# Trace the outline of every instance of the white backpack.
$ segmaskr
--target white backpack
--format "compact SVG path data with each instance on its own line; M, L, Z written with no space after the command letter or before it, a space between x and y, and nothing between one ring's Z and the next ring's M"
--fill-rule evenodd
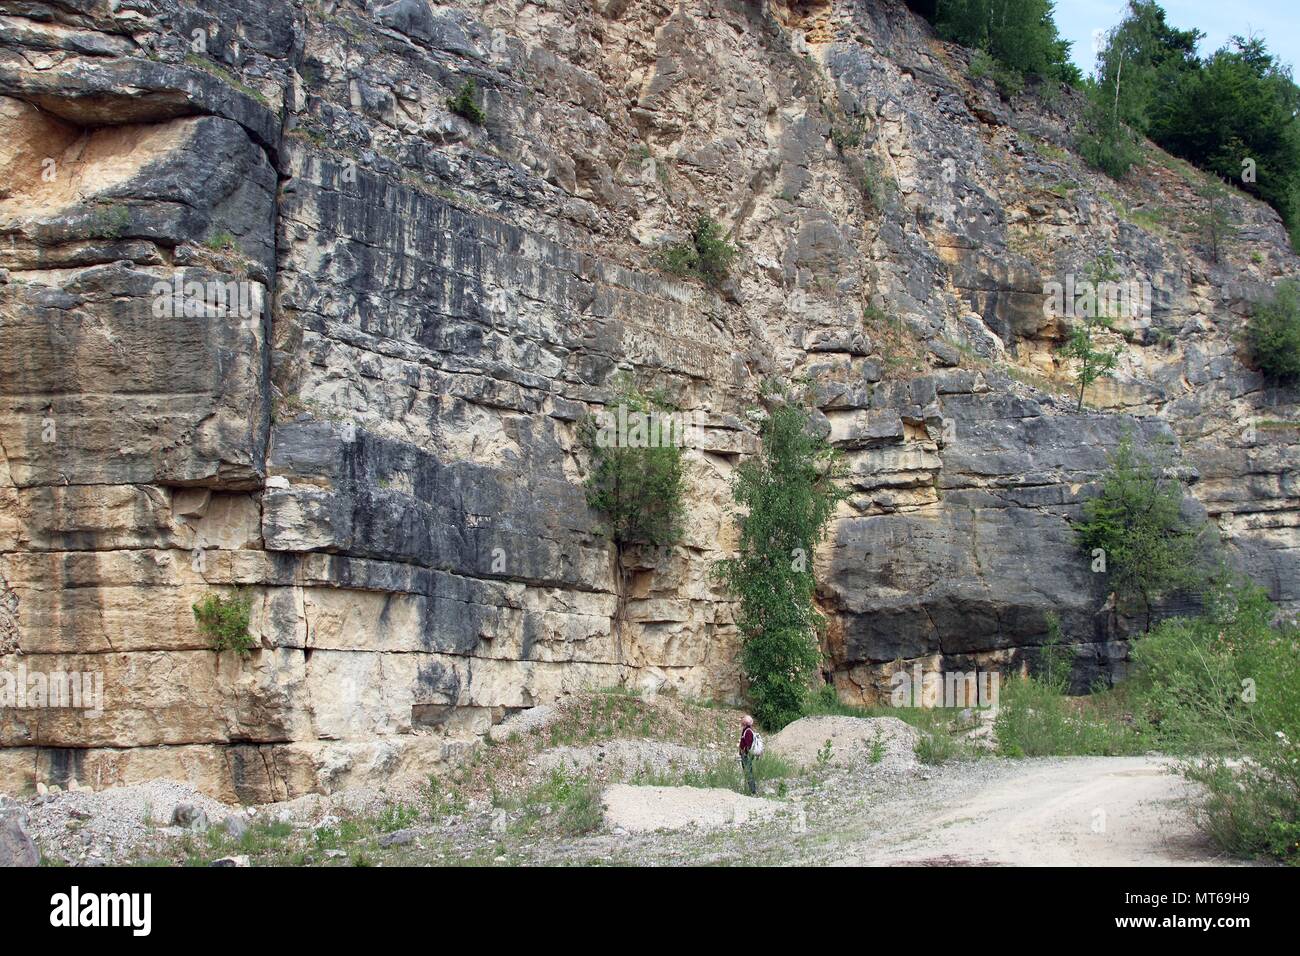
M762 738L757 732L753 732L753 739L750 751L750 754L755 757L761 756L764 751L764 746Z

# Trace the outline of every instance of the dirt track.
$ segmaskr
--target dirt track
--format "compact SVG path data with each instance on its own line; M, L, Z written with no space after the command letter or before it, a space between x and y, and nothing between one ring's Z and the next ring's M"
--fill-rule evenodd
M948 795L943 786L929 788L922 812L899 815L899 826L876 832L822 862L847 865L979 863L1021 865L1220 865L1225 863L1194 828L1184 806L1192 791L1181 778L1169 772L1170 761L1151 757L1100 757L1005 763L1006 772L979 789Z

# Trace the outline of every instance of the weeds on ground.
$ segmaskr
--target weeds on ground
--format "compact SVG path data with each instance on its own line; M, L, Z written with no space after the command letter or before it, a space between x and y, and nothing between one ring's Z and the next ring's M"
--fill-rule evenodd
M589 777L571 775L557 767L539 784L519 798L499 798L497 805L502 809L524 811L512 825L514 832L531 832L545 821L547 828L567 836L579 836L598 829L602 821L599 782Z
M1197 811L1198 824L1220 847L1235 853L1267 856L1300 864L1300 629L1282 619L1263 590L1247 582L1217 582L1207 595L1205 612L1198 618L1165 620L1133 645L1134 674L1129 688L1141 726L1162 749L1185 756L1183 775L1202 784L1209 795Z
M1132 724L1102 708L1081 706L1067 695L1070 677L1069 652L1061 646L1059 624L1049 619L1049 641L1043 646L1038 672L1002 681L999 694L999 709L994 721L994 733L1000 755L1012 757L1091 755L1117 755L1139 753L1147 748L1142 736Z
M671 768L657 771L646 767L632 775L628 782L636 785L655 786L676 786L729 789L739 793L747 793L738 755L718 756L703 768ZM800 776L800 768L768 750L754 759L754 779L760 786L766 782L776 781L779 794L789 779Z

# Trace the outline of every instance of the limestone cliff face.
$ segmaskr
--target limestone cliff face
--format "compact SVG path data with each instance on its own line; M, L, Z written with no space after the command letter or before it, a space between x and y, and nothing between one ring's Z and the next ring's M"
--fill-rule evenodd
M223 798L268 799L431 768L513 710L580 688L622 684L733 698L740 693L730 606L708 569L735 541L727 512L729 472L757 443L747 411L766 375L811 376L830 432L846 453L853 489L821 554L829 674L846 700L875 699L897 660L947 668L1019 666L1046 637L1046 612L1060 612L1081 684L1123 674L1127 623L1105 609L1105 583L1075 551L1068 521L1120 435L1175 439L1195 501L1223 530L1229 554L1293 611L1300 605L1298 430L1249 424L1300 419L1297 392L1271 388L1241 361L1239 333L1253 297L1298 266L1270 209L1236 198L1237 238L1215 264L1189 231L1197 174L1156 152L1122 187L1089 173L1068 150L1078 103L1026 93L1007 103L899 2L583 1L469 3L210 0L0 0L0 335L0 670L102 672L106 699L102 717L67 709L0 709L0 789L75 778L98 785L184 774ZM619 370L661 384L700 426L690 454L687 538L669 553L634 556L626 625L617 628L612 552L584 498L577 422L605 402ZM1151 314L1125 322L1122 367L1078 415L1052 354L1066 323L1043 316L1043 283L1078 274L1110 250L1123 277L1151 283ZM717 292L661 274L651 259L702 212L717 218L745 248L732 280ZM235 585L251 596L257 649L247 661L209 651L189 606ZM488 120L475 126L447 109L467 78L475 80Z

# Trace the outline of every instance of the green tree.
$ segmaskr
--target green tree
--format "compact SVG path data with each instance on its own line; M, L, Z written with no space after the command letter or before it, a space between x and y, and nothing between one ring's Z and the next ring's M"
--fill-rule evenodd
M589 418L582 424L581 437L591 456L592 466L586 480L588 504L606 517L608 536L619 546L640 543L658 547L673 543L679 538L682 514L683 478L681 430L673 408L660 393L643 394L625 379L617 384L614 400L602 425Z
M1300 221L1300 90L1292 80L1290 70L1268 53L1264 40L1235 37L1229 45L1216 52L1200 69L1187 72L1165 90L1152 107L1149 136L1168 151L1237 184L1275 208L1295 237Z
M614 545L613 554L617 603L614 617L615 633L619 636L626 618L627 578L626 552L630 545L668 546L680 539L683 505L682 431L673 409L661 393L643 394L627 378L617 381L614 399L601 424L589 417L580 426L580 438L591 456L591 468L585 483L588 504L605 517L606 531Z
M944 38L988 53L1007 68L1016 72L1074 84L1080 81L1079 71L1069 60L1070 43L1060 38L1053 16L1054 3L1049 0L939 0L935 21L938 31Z
M1079 547L1093 559L1100 548L1108 579L1118 602L1139 601L1145 614L1145 628L1150 629L1153 603L1169 593L1202 584L1207 578L1201 559L1207 528L1192 523L1182 514L1183 487L1176 477L1171 477L1168 458L1143 456L1135 450L1131 436L1124 437L1111 457L1098 494L1083 503L1083 519L1075 528Z
M1179 30L1169 26L1163 9L1153 0L1130 0L1124 17L1108 34L1093 77L1086 84L1089 100L1079 149L1089 163L1118 179L1140 158L1140 138L1145 135L1169 152L1236 184L1274 207L1294 236L1300 225L1300 90L1292 80L1290 68L1278 62L1262 39L1236 37L1208 58L1200 59L1195 51L1204 34L1197 30Z
M1221 260L1224 245L1236 235L1231 216L1231 206L1227 189L1217 181L1211 181L1197 191L1202 204L1200 208L1193 216L1193 223L1203 242L1210 261L1217 263Z
M1093 301L1097 304L1091 311L1072 327L1065 342L1056 353L1075 366L1074 376L1079 389L1076 411L1081 411L1086 390L1100 378L1109 375L1114 369L1122 352L1122 345L1108 350L1097 345L1096 340L1099 332L1111 330L1114 317L1098 310L1103 297L1098 289L1102 284L1114 282L1119 278L1112 257L1109 253L1094 262L1089 271L1089 279L1094 289Z
M487 116L486 111L477 104L477 84L473 78L468 78L454 97L447 98L447 105L449 110L477 125L482 125L486 122Z
M1118 346L1113 349L1100 348L1096 343L1095 338L1098 332L1109 327L1104 320L1094 317L1088 317L1071 329L1065 343L1058 350L1058 355L1075 365L1074 377L1078 387L1077 411L1081 411L1086 389L1103 376L1108 376L1116 366L1121 350Z
M1272 298L1256 305L1247 327L1247 337L1254 362L1267 375L1284 383L1300 379L1300 284L1295 280L1284 280L1277 285Z
M1080 152L1089 163L1118 180L1140 158L1139 137L1147 132L1156 96L1178 83L1182 76L1197 69L1196 46L1203 35L1198 30L1181 31L1168 26L1163 9L1151 0L1130 0L1124 19L1107 33L1106 40L1098 55L1095 75L1087 82L1088 105L1085 111L1086 130L1079 143Z
M820 660L818 636L824 621L814 607L813 553L844 493L836 482L838 455L826 439L813 432L810 395L767 386L763 396L766 414L760 429L761 453L738 466L733 481L733 497L743 512L736 514L741 534L737 556L720 562L717 569L722 582L740 599L736 621L743 638L742 661L757 719L766 727L778 728L799 716Z

